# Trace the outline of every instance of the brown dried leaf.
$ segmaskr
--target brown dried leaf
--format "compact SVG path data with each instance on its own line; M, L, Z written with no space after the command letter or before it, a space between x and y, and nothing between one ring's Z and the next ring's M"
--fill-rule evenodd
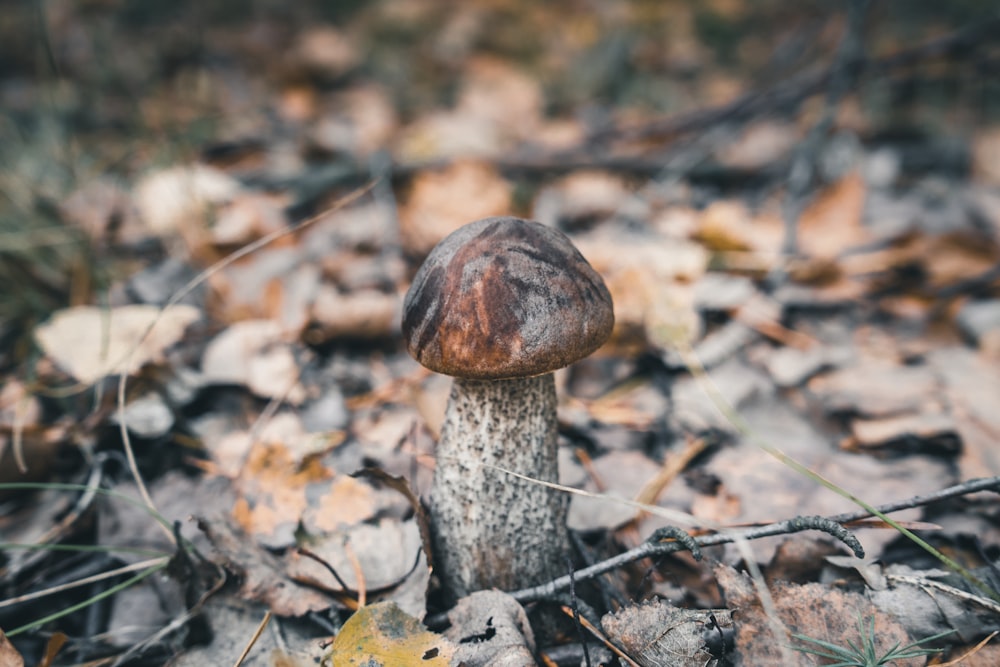
M816 584L801 585L778 583L769 588L780 622L789 633L797 633L846 647L848 639L859 646L858 619L874 617L876 646L883 653L897 643L904 645L912 641L903 627L890 616L882 612L863 596ZM788 635L774 637L771 620L761 606L752 582L748 577L725 565L715 567L716 578L723 591L727 604L735 613L737 633L736 650L745 665L785 665L789 667L821 664L814 656L791 650L788 645L793 641ZM924 657L897 661L897 665L913 667L924 664Z
M138 212L127 191L117 182L104 178L98 178L83 185L59 202L59 213L66 221L79 227L95 242L136 243L146 234L138 218Z
M831 414L849 414L867 417L882 417L907 413L921 412L940 403L939 382L933 371L925 366L904 366L885 361L867 359L861 363L812 379L808 386L820 399L826 411Z
M24 667L24 662L23 658L4 633L0 629L0 664L4 667Z
M660 348L672 346L677 339L688 341L695 340L700 332L700 319L694 308L694 293L691 283L705 271L708 259L706 252L696 244L658 236L653 237L613 234L599 230L575 239L575 243L586 259L604 279L612 296L615 312L615 328L611 341L612 345L637 346L644 350L650 345Z
M276 614L283 616L302 616L311 612L323 610L335 606L342 608L333 597L308 586L302 586L289 579L285 572L284 564L269 551L259 546L256 540L221 520L198 518L198 526L208 538L227 570L234 573L240 583L240 595L245 599L263 602Z
M233 245L244 244L287 227L287 221L283 208L287 203L286 198L263 193L241 193L219 206L214 217L210 235L212 242L218 245Z
M651 479L659 472L660 467L641 452L621 451L613 451L597 459L593 463L601 482L601 489L592 484L588 484L588 490L610 496L615 496L632 500L642 484ZM572 529L584 531L603 530L614 530L635 519L640 510L633 506L616 502L611 499L592 496L572 495L566 524Z
M694 238L702 242L708 250L728 252L737 251L751 252L762 257L765 262L770 262L778 257L784 233L783 224L778 217L771 215L761 215L754 217L744 204L729 200L717 200L711 204L700 214L694 234Z
M488 56L477 56L467 61L457 105L458 109L479 118L486 119L500 130L505 139L528 139L535 133L541 120L544 101L541 85L538 79L518 70L505 60Z
M387 146L398 125L397 113L388 94L382 88L372 85L365 85L347 90L332 97L326 111L322 112L311 132L312 141L319 147L332 153L341 153L363 158Z
M655 599L642 604L624 607L616 612L607 614L601 620L602 628L609 638L632 659L644 667L658 667L664 665L679 667L706 667L718 664L707 644L722 633L731 633L733 628L733 612L727 609L707 610L680 609L663 600Z
M299 247L269 247L256 252L251 256L212 274L208 280L216 295L214 313L217 319L231 322L247 319L265 319L274 321L290 338L298 335L308 323L310 307L320 283L320 270L317 264L307 261L304 249Z
M888 448L896 452L902 451L909 454L922 452L934 455L956 455L961 449L961 440L956 429L955 421L949 414L930 412L867 420L857 419L851 421L851 439L846 445L850 448L856 447L868 450Z
M763 168L787 158L793 148L801 139L796 128L789 123L771 119L766 119L747 126L740 136L729 142L724 143L718 152L719 163L733 167L750 170Z
M933 351L929 356L929 362L943 380L944 390L962 442L962 451L958 460L962 480L1000 475L1000 453L996 444L1000 439L1000 413L997 409L997 398L1000 394L1000 362L994 359L984 359L982 355L963 347L946 347Z
M974 139L969 142L972 149L972 167L974 177L982 182L996 186L1000 184L1000 128L994 127L990 129L979 131Z
M425 612L427 587L430 579L430 570L423 552L419 530L415 522L386 518L373 523L363 523L347 527L309 542L309 551L332 568L347 586L350 597L355 597L363 588L369 602L374 597L393 600L406 612L421 618ZM324 566L312 558L307 558L293 550L286 558L287 572L292 579L301 583L332 591L343 592L339 583Z
M351 37L340 30L328 25L306 29L296 40L296 46L290 57L299 65L331 77L340 77L361 62L361 56Z
M294 534L305 512L310 505L309 499L321 490L327 490L335 473L311 457L297 464L289 449L278 443L264 443L252 447L237 483L238 498L233 509L234 517L246 532L272 546L287 546L295 542ZM366 512L363 508L351 508L358 514L369 516L375 511L370 506Z

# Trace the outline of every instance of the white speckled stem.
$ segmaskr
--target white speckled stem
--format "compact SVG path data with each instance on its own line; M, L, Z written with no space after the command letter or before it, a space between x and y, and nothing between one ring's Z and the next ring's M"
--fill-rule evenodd
M547 482L558 482L556 402L554 375L548 374L536 377L489 381L455 379L437 452L437 464L431 496L431 514L437 572L449 593L457 598L476 590L491 589L512 590L545 582L564 573L563 556L568 545L566 527L567 495L480 464L486 463Z

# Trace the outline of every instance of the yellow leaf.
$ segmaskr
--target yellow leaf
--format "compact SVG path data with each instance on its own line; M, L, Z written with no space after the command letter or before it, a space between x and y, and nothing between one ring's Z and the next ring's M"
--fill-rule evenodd
M446 638L425 629L419 621L400 610L394 602L387 601L377 603L360 609L347 621L333 643L328 659L329 663L337 666L394 667L405 665L420 665L424 667L448 667L456 648Z

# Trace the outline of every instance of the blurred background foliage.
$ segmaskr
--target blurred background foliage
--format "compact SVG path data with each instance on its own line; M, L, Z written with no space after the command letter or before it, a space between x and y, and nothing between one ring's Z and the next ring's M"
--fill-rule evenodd
M754 90L764 90L789 78L830 65L844 28L844 3L827 0L635 0L631 2L492 0L461 2L422 0L343 1L217 0L11 0L0 13L0 282L0 343L11 341L57 307L94 300L113 276L129 269L128 257L93 245L80 230L65 226L59 203L82 183L100 176L120 179L124 186L142 170L197 158L209 146L255 136L263 144L297 130L280 108L282 97L305 88L323 93L366 80L386 89L403 123L453 101L462 67L472 55L488 54L510 61L543 83L549 115L583 117L595 128L633 114L667 116L723 103ZM920 66L862 79L854 100L874 131L961 135L1000 118L999 37L961 66ZM998 10L979 0L873 2L865 25L868 56L883 56L995 18ZM299 46L303 30L321 25L334 26L352 46L341 67L309 68L290 56ZM151 248L133 248L139 256Z

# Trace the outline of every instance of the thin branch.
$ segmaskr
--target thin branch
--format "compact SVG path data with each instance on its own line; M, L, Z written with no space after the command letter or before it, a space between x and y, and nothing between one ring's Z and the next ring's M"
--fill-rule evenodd
M549 597L570 586L572 580L577 582L593 578L641 559L669 554L686 549L681 542L647 542L637 547L591 566L576 571L570 576L564 576L550 582L511 593L512 597L522 603ZM1000 477L975 479L934 493L877 506L878 512L887 513L925 505L960 496L982 491L1000 491ZM731 530L695 537L694 541L701 547L714 546L742 540L750 540L798 532L802 527L794 518L775 523L738 530ZM858 511L825 517L836 524L854 521L872 516L868 511Z

